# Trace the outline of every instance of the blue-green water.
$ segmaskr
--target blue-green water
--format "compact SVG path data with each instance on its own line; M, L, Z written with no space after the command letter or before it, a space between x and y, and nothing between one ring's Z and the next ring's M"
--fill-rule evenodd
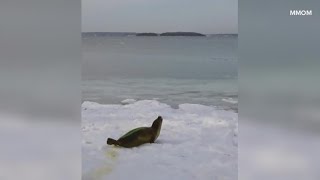
M215 106L219 108L237 110L238 91L237 86L237 71L238 67L237 58L237 37L233 36L195 37L138 37L132 36L127 37L106 36L102 37L83 37L83 65L82 73L83 101L93 101L105 104L113 104L120 103L125 99L134 99L138 100L147 99L155 99L173 106L184 103L191 103Z

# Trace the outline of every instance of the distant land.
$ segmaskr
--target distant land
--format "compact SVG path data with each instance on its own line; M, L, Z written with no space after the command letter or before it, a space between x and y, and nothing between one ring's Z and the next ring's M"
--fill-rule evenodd
M164 33L161 33L160 36L206 36L206 35L194 32L168 32Z
M136 36L206 36L206 35L194 32L167 32L159 34L155 33L137 33Z
M136 36L158 36L158 34L156 33L137 33Z
M236 37L239 35L237 34L204 34L193 32L173 32L159 33L161 34L149 32L145 33L127 32L83 32L82 35L82 37L94 37L113 36L121 37L134 36L198 36L217 37Z

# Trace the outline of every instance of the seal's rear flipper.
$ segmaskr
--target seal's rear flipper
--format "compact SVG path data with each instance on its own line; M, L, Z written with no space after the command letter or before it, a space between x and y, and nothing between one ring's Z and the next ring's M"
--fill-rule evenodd
M115 140L111 138L108 138L107 140L107 144L110 145L118 145L118 142Z

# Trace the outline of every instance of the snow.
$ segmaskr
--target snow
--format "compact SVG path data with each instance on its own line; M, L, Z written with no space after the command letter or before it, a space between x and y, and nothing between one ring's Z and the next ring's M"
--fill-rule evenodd
M222 101L233 104L237 104L238 102L238 101L232 98L223 98Z
M130 104L136 102L136 100L134 99L126 99L120 102L125 105L126 104Z
M146 179L159 180L167 179L174 180L236 180L238 171L238 157L237 153L238 131L238 114L231 111L218 110L213 107L195 104L180 104L179 108L175 109L166 104L153 100L148 100L134 101L128 100L131 104L120 105L112 104L104 105L93 102L84 102L82 105L82 133L83 137L82 146L82 159L83 179L115 179L120 180L137 179L142 180ZM151 126L152 122L156 119L159 114L163 117L162 129L159 137L154 144L147 144L137 147L129 149L106 145L106 138L111 137L116 139L133 128L144 126Z

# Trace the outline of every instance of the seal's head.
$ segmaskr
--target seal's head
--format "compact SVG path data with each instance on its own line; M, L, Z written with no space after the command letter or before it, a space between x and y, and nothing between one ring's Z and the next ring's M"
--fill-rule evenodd
M155 120L154 121L151 127L155 132L156 130L156 138L155 138L156 140L158 136L159 136L162 124L163 119L162 118L161 116L157 116L159 117Z
M152 128L155 130L159 129L160 127L161 129L162 121L163 120L161 116L157 116L159 117L155 120L154 121L152 125Z

